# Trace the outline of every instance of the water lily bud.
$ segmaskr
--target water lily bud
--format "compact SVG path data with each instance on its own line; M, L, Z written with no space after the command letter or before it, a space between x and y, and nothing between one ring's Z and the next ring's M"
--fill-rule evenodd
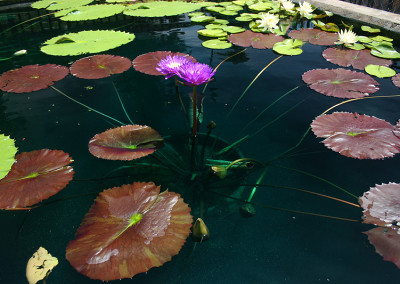
M207 126L208 129L213 129L217 126L215 122L214 121L210 121Z
M209 229L207 227L204 222L201 218L197 218L192 228L192 236L193 240L197 242L201 242L209 239L210 235Z
M226 166L219 165L215 165L211 167L212 171L213 174L217 175L220 179L224 179L226 177L227 173L227 171Z
M14 53L14 56L19 56L27 54L27 50L23 49L21 50L20 50Z

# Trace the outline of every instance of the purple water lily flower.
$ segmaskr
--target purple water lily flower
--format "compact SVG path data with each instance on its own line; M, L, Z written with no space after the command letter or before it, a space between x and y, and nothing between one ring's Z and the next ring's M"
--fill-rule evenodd
M156 70L160 72L165 75L166 75L165 79L169 79L171 77L175 75L177 75L178 70L182 65L187 64L192 62L191 59L185 56L179 56L175 55L173 56L169 55L160 60L160 61L157 65Z
M186 82L187 85L192 86L197 86L208 82L212 80L215 73L211 67L209 65L196 62L195 63L191 62L181 66L178 68L177 75Z

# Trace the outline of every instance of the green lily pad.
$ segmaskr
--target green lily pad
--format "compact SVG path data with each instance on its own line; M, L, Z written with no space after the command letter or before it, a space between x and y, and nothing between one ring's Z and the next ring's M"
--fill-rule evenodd
M212 29L214 30L206 29L202 29L197 31L199 35L209 37L223 37L227 35L227 34L228 33L221 29Z
M301 48L300 48L304 43L303 41L296 39L285 39L284 41L274 44L273 49L276 52L283 55L298 55L302 53L303 52Z
M396 71L388 67L378 65L370 64L365 67L365 71L369 74L380 78L392 77L396 75Z
M42 0L40 1L32 2L31 7L37 9L58 10L73 8L79 7L85 5L86 5L94 1L95 0Z
M197 4L180 1L171 2L163 1L154 1L156 2L142 3L137 3L129 6L128 8L124 10L124 14L126 15L140 17L155 17L172 16L192 12L201 8L202 6L201 4Z
M55 37L44 42L41 51L47 54L59 56L76 55L91 53L97 53L112 49L132 41L136 35L118 31L106 30L98 30L96 31L83 31L76 33L71 33Z
M218 39L211 39L213 40L208 40L203 42L202 45L204 47L212 49L226 49L231 47L232 45L231 43L227 41L223 41Z
M382 36L378 35L379 36L371 37L372 40L379 42L391 42L394 40L391 38Z
M221 28L226 27L226 25L216 24L209 24L204 27L207 29L211 29L209 30L216 29L223 29Z
M380 29L378 28L371 28L373 27L363 25L362 27L361 25L361 30L364 31L371 33L379 33L380 31Z
M236 5L242 6L246 5L246 1L242 0L236 0L231 2Z
M356 39L357 37L357 41L359 41L361 43L369 43L373 42L373 39L370 38L365 36L357 36Z
M203 15L201 16L197 16L191 17L190 21L191 20L193 22L199 23L208 22L213 22L215 19L215 17Z
M235 20L239 21L240 22L249 22L253 20L253 17L252 17L248 15L244 15L244 17L241 13L241 15L235 18Z
M91 20L95 19L109 17L121 13L125 9L125 5L111 4L102 4L98 5L83 6L76 8L69 9L58 11L60 12L55 13L55 17L62 17L59 19L66 21L74 21Z
M189 13L188 16L191 17L195 17L202 16L205 14L202 12L192 12L194 13Z
M399 53L394 49L392 44L387 42L382 42L378 44L372 46L371 53L372 55L383 58L392 59L399 59L400 57L400 53Z
M214 24L228 25L229 23L229 21L224 19L215 19L211 22Z
M233 11L239 11L243 10L243 7L238 5L232 5L234 4L230 5L229 5L225 7L226 10Z
M253 4L248 6L250 10L257 11L265 11L272 8L273 4L268 2L259 2L255 4Z
M359 43L354 43L356 44L348 45L350 44L345 44L345 48L346 47L350 49L357 50L361 50L365 49L365 46L364 45Z
M205 8L207 11L212 12L218 13L219 12L225 10L225 8L220 6L209 6Z
M0 180L4 178L9 172L11 168L15 161L15 155L17 151L17 149L15 146L15 141L9 137L2 134L0 134Z
M227 10L222 10L224 11L220 11L219 14L227 16L236 16L238 13L239 12Z
M240 33L245 31L245 29L241 27L233 26L223 26L220 28L225 31L232 34L235 33Z

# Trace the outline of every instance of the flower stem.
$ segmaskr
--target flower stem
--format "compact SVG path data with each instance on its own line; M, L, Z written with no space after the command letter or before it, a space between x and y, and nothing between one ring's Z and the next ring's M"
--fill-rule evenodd
M193 117L192 136L192 138L193 138L197 136L197 100L196 89L197 85L193 86L193 99L192 97L193 105L193 109L192 111Z

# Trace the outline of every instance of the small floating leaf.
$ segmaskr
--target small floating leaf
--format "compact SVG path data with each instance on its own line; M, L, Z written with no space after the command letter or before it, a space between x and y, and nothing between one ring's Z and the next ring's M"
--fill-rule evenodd
M365 70L368 74L376 76L380 78L391 77L392 77L397 74L396 73L395 70L392 69L388 67L378 65L370 64L365 67Z
M371 33L379 33L380 31L380 29L378 28L373 28L369 26L363 25L361 27L362 32L363 31L365 31Z
M245 29L241 27L233 26L222 26L221 28L225 31L231 34L236 33L240 33L245 31Z
M290 56L294 55L298 55L302 53L304 51L300 48L304 43L304 42L300 40L296 39L286 39L281 42L274 43L273 50L276 52L283 55L290 55Z
M191 17L190 21L197 23L209 22L213 22L215 19L215 17L203 15L199 16L197 16Z
M197 31L199 35L209 37L222 37L227 36L227 32L221 29L215 29L211 30L207 29L202 29Z
M226 49L231 47L232 45L230 42L224 41L217 39L211 39L213 40L209 40L202 42L202 46L207 48L214 49Z

